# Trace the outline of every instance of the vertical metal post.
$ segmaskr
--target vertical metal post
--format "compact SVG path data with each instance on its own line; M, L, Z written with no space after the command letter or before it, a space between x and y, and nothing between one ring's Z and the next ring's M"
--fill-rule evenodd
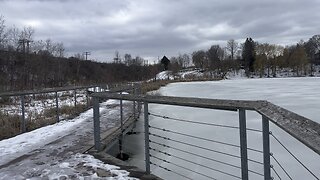
M123 146L122 148L123 142L123 102L121 98L120 101L120 124L121 134L119 140L119 145L120 157L122 160L123 156ZM122 95L122 92L120 92L120 95Z
M76 89L74 89L74 106L75 108L77 104L77 100L76 96L77 94L76 93Z
M94 135L95 149L99 151L100 151L100 145L101 147L100 140L100 120L99 103L99 99L97 97L93 97L93 107L94 129Z
M91 106L89 104L89 90L90 89L86 88L86 99L87 107Z
M133 101L133 118L136 119L136 101ZM134 85L133 90L133 94L136 95L136 87L138 86Z
M142 113L141 112L141 107L142 109L141 102L142 101L138 101L138 106L137 104L138 108L137 106L138 110L138 114ZM138 95L141 95L142 93L141 88L141 84L139 84L138 89Z
M271 168L270 163L270 145L269 128L269 121L266 116L262 116L262 121L263 139L263 148L264 166L264 178L265 180L269 180L271 179L271 175L270 168Z
M26 128L25 115L25 99L24 95L22 95L20 96L21 100L21 125L20 132L22 133L26 132Z
M56 122L57 122L61 121L59 119L59 104L58 97L58 93L56 90L55 94L56 108Z
M148 108L148 104L145 100L144 103L144 116L145 124L144 122L145 138L145 159L146 173L149 174L150 174L150 160L149 143L149 119Z
M120 121L121 125L120 123L121 127L121 132L123 129L123 102L121 98L120 101ZM122 94L122 92L120 92L120 97Z
M239 109L239 118L240 136L240 142L241 160L241 174L242 180L248 180L248 162L247 145L247 141L246 124L246 113L244 109Z

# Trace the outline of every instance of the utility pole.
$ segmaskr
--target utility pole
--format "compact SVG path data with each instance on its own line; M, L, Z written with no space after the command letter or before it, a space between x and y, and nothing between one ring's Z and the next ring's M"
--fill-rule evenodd
M20 39L18 42L20 47L22 44L22 52L25 53L29 53L30 48L30 44L32 41L25 38L24 39Z
M85 55L85 60L87 60L87 58L90 54L91 56L91 52L85 51L87 52L82 53Z

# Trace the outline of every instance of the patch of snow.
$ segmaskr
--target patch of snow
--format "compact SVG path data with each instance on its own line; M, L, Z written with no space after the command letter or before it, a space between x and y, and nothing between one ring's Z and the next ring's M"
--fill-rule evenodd
M161 72L156 75L156 79L159 80L169 80L167 79L172 80L174 79L174 78L172 74L172 71L163 71Z
M200 77L204 75L201 71L200 73L200 70L189 70L191 71L187 71L179 72L178 74L180 77L186 79L184 78L193 77Z
M44 142L49 143L59 138L68 134L73 129L78 128L81 123L89 118L93 118L93 110L91 109L85 112L80 114L79 116L72 120L66 121L61 121L58 123L33 130L34 131L24 133L11 138L0 141L0 158L1 156L0 164L1 164L15 158L44 146ZM105 111L105 108L100 107L100 111Z
M40 178L43 178L51 180L56 179L65 179L63 178L72 179L103 179L112 180L116 179L121 180L136 180L136 178L129 177L129 172L122 170L118 167L113 165L106 164L90 155L77 153L77 154L73 155L68 159L56 165L50 167L46 169L42 170ZM56 170L59 169L59 171Z
M129 177L129 172L120 169L116 166L106 164L97 159L92 156L85 154L76 154L66 149L65 155L57 155L57 153L62 152L64 148L70 148L77 139L82 137L77 135L80 134L84 136L90 131L92 132L92 126L87 125L92 125L93 111L91 108L72 120L66 121L62 121L58 123L44 127L7 139L0 141L0 166L5 164L5 168L0 169L0 179L26 179L27 176L30 179L112 179L130 180L134 178ZM111 108L105 105L119 105L119 101L115 100L109 100L100 104L101 128L108 127L116 125L116 122L109 122L113 119L116 121L119 117L119 106L115 106ZM10 162L24 156L32 155L28 158L17 161L19 162L10 166ZM124 107L131 108L127 101L123 101ZM59 140L57 145L53 143L56 141L61 139L61 144ZM69 136L72 132L76 133L73 136Z

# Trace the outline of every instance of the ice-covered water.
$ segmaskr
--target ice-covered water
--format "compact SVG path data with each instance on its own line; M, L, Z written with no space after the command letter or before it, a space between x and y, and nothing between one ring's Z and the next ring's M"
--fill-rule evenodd
M162 95L171 96L193 97L223 99L254 100L267 100L275 104L283 107L320 123L320 119L318 115L320 107L320 78L278 78L274 79L247 79L227 80L212 82L191 82L170 84L159 91ZM169 164L151 157L152 162L187 176L193 179L207 179L206 177L174 165L175 164L183 166L188 168L196 172L211 176L217 179L235 179L235 177L223 174L211 169L218 169L240 177L240 169L215 162L201 157L188 154L182 152L171 148L162 147L155 144L151 143L152 147L182 158L181 159L171 156L167 156L159 152L151 151L152 154L158 157L174 163L174 164ZM238 126L238 113L224 111L182 107L151 104L149 108L150 112L166 116L194 121L215 123L233 126ZM229 129L198 125L166 120L152 116L150 116L150 122L151 126L162 128L179 132L239 145L239 131L236 129ZM271 131L306 165L320 178L320 157L296 140L274 125L270 124ZM313 179L313 177L305 170L277 143L271 137L271 150L274 155L294 179ZM240 159L216 153L151 136L152 140L183 150L214 159L240 166ZM232 154L239 155L239 148L227 146L187 137L161 131L151 128L150 132L160 135L166 136L176 140L194 144L200 146L206 147L210 149ZM130 163L143 167L143 161L144 157L143 150L143 134L139 136L132 136L128 138L128 151L135 153ZM248 147L260 150L262 149L262 140L261 133L248 131ZM254 112L247 112L247 127L257 129L261 129L261 116ZM152 172L157 175L165 179L184 179L184 178L155 166L151 166ZM259 173L263 173L263 168L260 164L249 162L249 169ZM262 154L257 152L249 151L248 153L250 159L262 162ZM274 160L270 161L283 179L288 178ZM259 175L252 173L249 174L251 179L264 179ZM138 131L143 131L142 126L138 127ZM200 164L208 167L203 167L194 164ZM183 158L193 163L182 160ZM276 180L276 174L272 173ZM136 144L131 143L140 141Z

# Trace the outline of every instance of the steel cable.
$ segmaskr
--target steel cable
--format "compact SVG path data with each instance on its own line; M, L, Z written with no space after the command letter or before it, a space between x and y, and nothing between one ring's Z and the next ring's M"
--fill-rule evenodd
M292 178L280 163L274 156L272 153L271 156L274 160L279 166L287 176L288 178L292 180Z
M206 125L219 127L228 128L235 129L239 129L239 127L234 126L224 125L212 123L198 122L187 120L180 119L176 118L169 117L167 116L163 116L152 113L149 112L149 115L165 119L168 119L177 121L190 123L197 124Z
M160 165L154 163L150 161L150 164L165 170L169 172L171 172L178 175L187 179L193 180L193 179L188 177L188 176L182 174L174 171L170 169L164 167Z
M213 126L225 128L235 129L239 129L239 127L235 126L225 125L214 123L197 122L189 120L182 119L170 117L168 116L164 116L152 113L149 112L148 114L152 116L161 118L166 119L174 120L177 121L190 123L197 124ZM262 132L261 130L257 129L249 128L245 128L249 131L258 132Z
M203 165L199 163L196 163L194 162L180 157L169 153L163 152L163 151L152 148L148 148L152 150L163 154L169 156L185 161L192 164L198 165L198 166L206 168L211 170L214 171L230 176L241 179L241 177L225 172L214 168L208 167L210 166Z
M172 133L175 134L182 135L184 136L193 138L202 140L211 142L225 145L239 148L241 147L238 145L233 144L229 143L227 143L215 140L204 138L196 136L190 135L183 133L179 132L166 129L162 128L163 129L151 126L148 127L159 130L166 132Z
M237 158L241 158L242 157L238 156L232 154L219 151L210 149L205 147L200 146L188 143L181 141L176 140L169 138L158 135L152 133L148 133L152 136L160 138L174 142L175 142L186 145L194 147L205 150L221 154Z
M276 170L274 168L272 164L271 167L271 168L273 171L277 176L280 180L282 180L280 176Z
M242 169L240 168L242 167L238 166L228 163L224 163L226 162L221 161L208 157L207 157L197 154L190 152L177 148L173 147L163 144L153 141L150 140L150 142L164 147L169 148L182 152L192 155L203 158L209 160L219 163L230 166L235 168Z
M275 135L274 136L272 132L270 132L270 135L284 148L295 160L309 172L312 176L318 180L320 179L307 167L290 151Z
M220 144L234 147L239 148L240 148L240 146L235 144L227 143L215 140L205 138L196 136L183 133L179 132L166 129L162 128L158 128L153 126L148 126L151 128L159 130L166 132L167 132L180 135L193 138L202 140L211 142ZM251 151L262 153L263 153L263 151L252 148L248 148L250 147L246 148Z
M214 178L209 176L202 173L200 173L191 169L187 168L177 164L163 159L150 154L150 157L152 157L159 160L169 164L171 164L183 169L187 170L196 174L198 174L202 176L206 177L210 179L216 180L218 180Z

